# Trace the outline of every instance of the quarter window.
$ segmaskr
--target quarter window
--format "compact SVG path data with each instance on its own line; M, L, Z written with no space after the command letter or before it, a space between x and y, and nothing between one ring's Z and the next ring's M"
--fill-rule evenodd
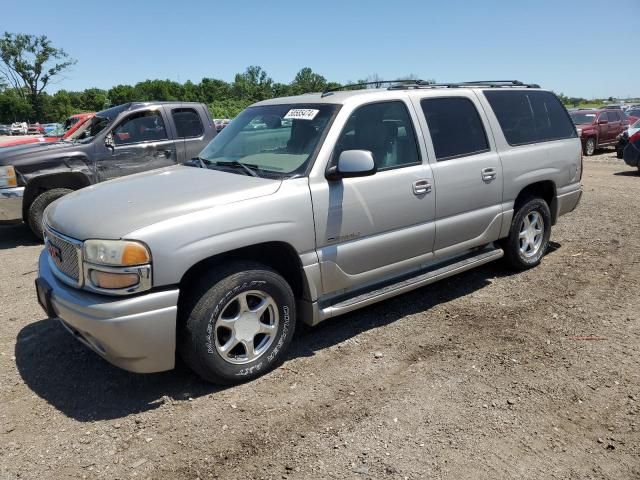
M349 119L337 143L335 154L335 160L343 150L366 150L371 152L378 170L388 169L411 165L420 164L420 159L414 129L406 105L400 101L390 101L365 105L358 108Z
M164 123L159 111L145 111L131 115L113 130L114 144L121 145L144 142L150 142L164 140L168 139Z
M192 138L202 136L204 129L200 117L194 109L189 108L173 109L172 111L172 115L176 128L178 138Z
M421 106L426 119L434 148L436 157L438 161L485 152L489 150L487 136L481 119L475 106L469 99L462 97L427 98L421 101Z
M519 145L570 138L576 137L576 131L565 109L555 95L549 92L541 91L527 91L485 90L484 94L496 116L507 141L511 145Z

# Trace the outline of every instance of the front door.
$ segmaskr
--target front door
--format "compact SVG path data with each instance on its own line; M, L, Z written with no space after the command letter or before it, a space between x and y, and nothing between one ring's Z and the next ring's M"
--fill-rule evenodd
M417 140L411 105L399 100L362 105L353 112L339 136L330 163L335 164L341 152L347 150L367 150L372 152L378 171L372 176L331 181L322 178L310 181L316 229L316 240L321 268L324 295L330 296L340 294L417 269L428 261L433 247L435 202L432 177L428 165L422 162L424 155Z
M499 237L501 225L503 183L501 162L492 139L487 134L487 127L479 112L479 103L472 92L461 94L420 99L416 98L416 105L424 114L423 122L431 140L429 148L433 150L431 166L436 185L436 236L434 249L435 255L445 257L495 240Z
M121 121L111 130L110 135L113 141L111 146L98 144L97 167L99 182L123 176L168 166L176 164L176 151L174 141L169 139L161 109L134 112Z

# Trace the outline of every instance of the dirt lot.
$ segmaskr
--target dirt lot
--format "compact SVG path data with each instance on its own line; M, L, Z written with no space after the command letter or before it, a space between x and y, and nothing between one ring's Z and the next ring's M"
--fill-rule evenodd
M182 367L170 373L140 376L116 369L76 342L53 320L44 320L32 289L39 247L22 227L0 227L0 302L0 478L243 478L515 479L519 478L640 479L640 176L608 152L585 161L585 194L579 210L561 219L552 234L552 249L539 268L515 275L496 263L301 332L295 339L290 357L283 367L255 382L223 390L202 383Z

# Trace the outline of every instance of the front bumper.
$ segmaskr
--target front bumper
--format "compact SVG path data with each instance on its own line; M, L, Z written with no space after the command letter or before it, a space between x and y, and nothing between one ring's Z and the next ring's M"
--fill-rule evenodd
M173 370L175 363L176 321L179 290L175 289L148 293L125 298L98 295L67 286L56 278L51 270L47 257L47 251L42 251L39 261L39 279L43 279L51 289L49 301L52 310L62 323L77 339L116 366L134 372L145 373Z
M23 205L22 203L25 187L12 187L10 188L0 188L0 221L5 222L10 222L21 221L23 217L22 210Z

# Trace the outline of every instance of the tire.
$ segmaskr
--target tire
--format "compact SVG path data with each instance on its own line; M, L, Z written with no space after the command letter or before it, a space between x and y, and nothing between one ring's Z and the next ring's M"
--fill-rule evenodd
M45 208L56 200L74 191L73 190L62 188L54 188L56 189L47 190L36 197L29 207L28 212L27 221L32 232L38 239L43 240L43 234L42 221Z
M505 259L509 266L517 270L524 270L537 266L546 252L551 232L551 216L549 207L543 199L536 197L528 197L517 210L512 220L509 235L502 243L505 254ZM535 233L540 229L540 233ZM522 238L523 234L527 237Z
M212 272L201 277L180 306L178 340L178 352L187 365L201 378L212 383L226 385L241 383L254 379L266 373L282 363L295 331L296 317L295 298L290 287L283 277L269 267L253 262L234 262L217 268ZM269 333L261 332L270 326ZM262 306L261 313L255 313Z
M623 150L621 149L616 149L616 155L617 159L623 159Z
M597 147L597 142L595 137L589 137L585 142L584 149L583 147L583 152L585 156L591 156L594 154Z

